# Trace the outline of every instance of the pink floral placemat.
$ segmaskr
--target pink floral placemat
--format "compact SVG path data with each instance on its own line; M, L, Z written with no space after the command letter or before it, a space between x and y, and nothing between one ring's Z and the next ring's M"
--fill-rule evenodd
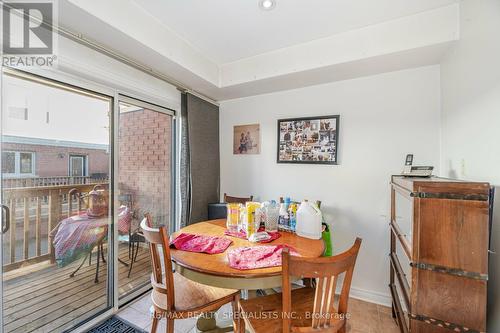
M232 232L226 229L224 232L224 234L228 236L235 237L243 239L247 239L247 235L246 235L245 231L241 230L240 232ZM264 240L259 241L258 243L268 243L273 241L281 237L281 234L277 231L275 232L267 232L271 237L271 238Z
M227 253L230 267L241 270L245 270L272 267L281 266L282 262L282 251L285 247L290 249L290 254L297 256L300 256L294 249L286 245L282 244L283 245L264 246L264 245L249 247L240 247L232 249Z
M170 242L170 247L185 251L212 254L223 253L231 244L233 241L225 237L213 236L198 235L186 233L180 233L175 239Z

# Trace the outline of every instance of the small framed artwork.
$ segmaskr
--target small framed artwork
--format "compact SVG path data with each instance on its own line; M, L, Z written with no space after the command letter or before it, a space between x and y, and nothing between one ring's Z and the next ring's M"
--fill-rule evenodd
M278 142L277 163L283 163L325 164L338 164L338 151L339 125L340 115L282 119L278 120Z
M233 154L260 154L260 124L250 124L248 125L240 125L234 126L233 139Z

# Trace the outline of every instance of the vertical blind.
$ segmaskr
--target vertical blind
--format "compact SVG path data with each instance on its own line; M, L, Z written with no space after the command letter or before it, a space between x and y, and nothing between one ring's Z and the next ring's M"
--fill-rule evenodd
M208 203L219 202L219 194L220 159L219 144L219 107L188 93L184 93L181 100L181 130L182 134L181 141L181 222L183 226L208 219Z

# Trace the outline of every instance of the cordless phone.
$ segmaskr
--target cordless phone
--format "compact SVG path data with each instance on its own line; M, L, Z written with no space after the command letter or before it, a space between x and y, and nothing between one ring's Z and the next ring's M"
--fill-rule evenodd
M405 164L403 170L401 174L404 176L411 177L431 177L434 167L432 166L413 166L413 154L408 154L406 157Z

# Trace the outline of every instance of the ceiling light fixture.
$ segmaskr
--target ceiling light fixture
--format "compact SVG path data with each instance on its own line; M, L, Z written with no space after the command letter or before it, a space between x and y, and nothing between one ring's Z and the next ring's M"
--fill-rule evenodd
M259 7L263 10L269 11L270 10L274 9L276 5L276 1L274 0L260 0L259 5Z

